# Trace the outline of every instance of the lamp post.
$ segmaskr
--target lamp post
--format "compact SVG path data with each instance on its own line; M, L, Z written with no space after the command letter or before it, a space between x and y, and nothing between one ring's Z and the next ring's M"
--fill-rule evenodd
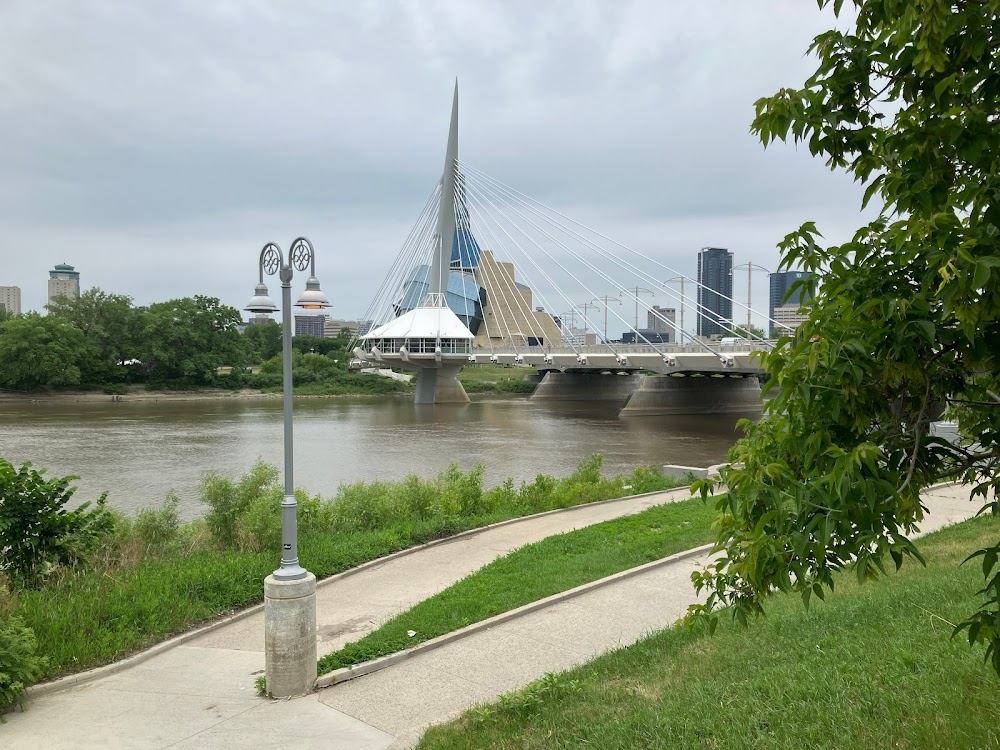
M752 271L759 270L766 272L770 274L769 270L762 266L749 262L734 267L734 270L741 270L746 269L748 281L747 296L747 334L750 335L751 326L751 309L752 299L751 295L752 285Z
M684 289L686 281L694 281L687 277L681 275L673 277L662 282L665 285L677 282L680 282L680 328L679 330L680 334L677 338L677 343L681 344L684 343L682 339L685 334L684 312L685 304Z
M282 286L283 415L284 457L284 496L281 504L282 524L282 556L279 568L265 579L265 676L267 692L277 698L304 694L312 691L316 677L316 635L315 576L300 566L297 554L297 505L294 494L293 467L292 378L292 323L291 282L294 270L311 270L305 288L296 305L308 309L323 309L330 305L315 275L315 252L308 239L299 236L290 247L287 262L281 248L275 243L267 243L260 253L259 264L260 277L253 296L245 310L256 313L272 313L278 310L264 283L264 275L278 275Z
M604 307L604 328L603 335L605 344L608 342L607 333L607 326L608 306L610 301L615 301L621 306L621 300L617 297L605 295L604 296L595 298L592 302L602 302Z

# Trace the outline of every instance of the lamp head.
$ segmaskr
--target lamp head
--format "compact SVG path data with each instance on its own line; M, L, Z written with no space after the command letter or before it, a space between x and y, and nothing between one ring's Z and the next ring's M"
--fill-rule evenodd
M300 296L295 305L306 309L322 309L330 307L330 303L325 294L321 291L319 282L316 277L312 276L306 280L306 288Z
M261 314L267 314L275 312L279 309L271 298L269 297L267 288L263 283L259 283L255 288L254 297L250 300L245 308L246 311Z

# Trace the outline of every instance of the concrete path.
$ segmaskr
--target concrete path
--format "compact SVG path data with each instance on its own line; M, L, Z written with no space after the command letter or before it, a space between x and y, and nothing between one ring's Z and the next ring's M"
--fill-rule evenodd
M565 669L672 623L696 599L688 576L704 559L688 558L509 621L376 673L295 700L273 702L256 697L252 683L263 668L262 626L257 615L235 622L111 676L34 698L26 712L10 714L0 729L0 747L23 748L336 748L378 749L411 747L427 724L442 721L457 711L529 682L547 672ZM655 504L688 496L684 490L584 507L498 526L401 556L318 588L319 651L326 653L372 629L384 619L442 589L501 554L545 536L643 510ZM960 487L931 490L926 496L932 513L924 525L926 531L971 516L978 507Z

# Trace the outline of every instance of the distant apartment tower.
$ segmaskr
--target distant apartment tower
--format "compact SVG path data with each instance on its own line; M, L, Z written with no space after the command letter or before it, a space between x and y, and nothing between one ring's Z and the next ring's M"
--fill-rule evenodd
M0 286L0 307L10 313L17 314L21 314L21 292L19 287L15 286Z
M697 293L697 332L699 336L712 336L726 333L732 321L733 267L733 255L729 250L722 248L707 248L700 249L698 254L697 275L698 284Z
M295 329L294 335L300 336L304 335L322 337L324 334L324 324L326 320L326 316L321 314L314 314L310 315L294 315Z
M80 273L76 271L73 266L63 263L55 266L53 270L49 272L48 291L48 302L50 303L57 297L78 298L80 294Z
M652 309L647 311L647 329L659 334L660 342L665 343L676 343L676 308L665 308L657 305L653 305Z
M809 297L808 291L801 287L794 292L786 302L785 296L794 282L809 278L812 273L801 271L785 271L770 274L769 317L772 321L776 320L783 325L778 326L773 322L769 323L771 338L781 334L779 329L788 326L794 329L805 317L797 315L797 309L802 302L808 301ZM789 308L780 311L780 315L775 313L782 307Z

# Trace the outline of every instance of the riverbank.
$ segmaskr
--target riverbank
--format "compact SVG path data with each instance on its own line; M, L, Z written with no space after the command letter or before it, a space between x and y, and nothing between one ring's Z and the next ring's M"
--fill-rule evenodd
M114 661L199 624L261 600L261 580L277 566L280 547L280 488L277 470L262 464L237 481L214 476L203 484L202 495L211 512L204 520L181 523L171 505L143 512L135 521L119 516L93 553L72 567L58 567L43 577L39 588L0 588L0 637L6 622L26 626L37 641L37 656L46 660L26 682L57 677ZM573 475L560 479L544 476L516 488L512 480L484 491L481 467L466 473L454 466L432 481L411 476L401 482L360 482L342 487L334 498L325 499L299 492L299 553L318 577L325 577L406 548L512 518L677 486L653 468L641 467L626 477L602 478L599 455L584 461Z
M0 390L0 403L87 403L172 401L177 402L224 399L242 400L278 399L283 396L280 388L238 388L195 387L188 389L150 389L141 385L117 386L107 390L122 390L122 393L111 393L100 387L33 391L18 391ZM530 367L510 367L495 365L476 365L465 368L459 378L469 394L495 393L500 394L530 394L537 383L528 378L536 372ZM376 376L403 385L400 390L382 392L359 389L348 392L324 392L325 382L303 383L294 387L295 398L341 398L359 396L399 397L413 395L410 381L380 374Z
M137 402L156 401L192 401L216 399L245 400L272 399L281 398L281 392L270 392L251 389L231 390L227 389L205 388L181 391L165 390L149 390L137 385L122 394L110 394L94 390L75 390L44 392L22 392L0 391L0 403L103 403L133 401Z

